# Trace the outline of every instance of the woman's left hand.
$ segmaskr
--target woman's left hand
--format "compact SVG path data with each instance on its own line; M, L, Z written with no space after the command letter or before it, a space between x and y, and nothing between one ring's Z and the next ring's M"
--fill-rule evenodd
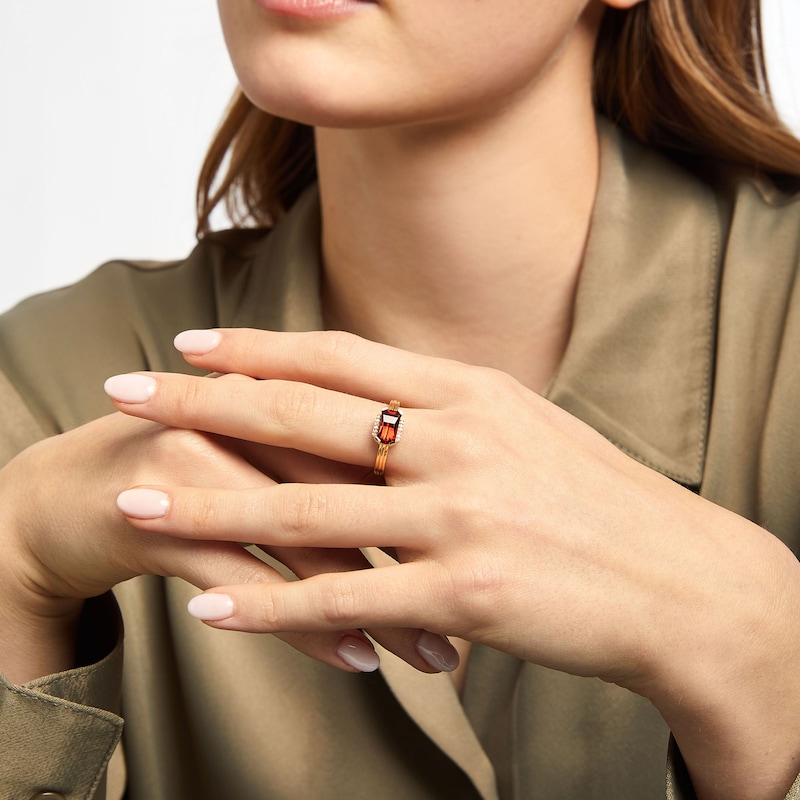
M320 575L289 584L230 586L210 590L234 598L234 614L210 624L220 628L266 632L404 626L457 635L559 670L614 682L648 696L666 717L729 704L728 694L753 670L760 671L760 685L780 671L774 654L799 656L794 627L800 594L800 571L792 553L764 530L702 499L623 454L598 433L501 372L413 354L340 333L274 333L243 329L188 334L177 340L190 363L210 371L251 375L260 381L218 381L168 374L152 375L158 387L146 403L116 405L126 413L164 423L290 449L365 469L375 464L377 445L371 434L375 415L393 399L400 400L405 426L402 440L388 451L385 485L289 483L249 492L162 487L167 500L162 518L131 521L142 529L195 538L250 541L271 546L391 549L399 564L371 570Z

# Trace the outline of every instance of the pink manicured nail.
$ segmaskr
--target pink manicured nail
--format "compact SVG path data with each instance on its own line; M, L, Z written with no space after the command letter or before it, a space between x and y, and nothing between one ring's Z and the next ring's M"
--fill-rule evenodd
M226 619L233 616L235 608L233 599L228 595L224 594L206 593L194 597L189 602L187 606L188 613L195 618L206 621L218 621Z
M423 631L418 640L416 646L417 651L430 666L442 672L452 672L458 667L460 660L458 653L451 643L443 636L426 631Z
M352 636L345 636L341 640L337 648L337 653L344 662L353 668L361 672L372 672L378 669L380 662L380 658L368 642L362 639Z
M144 520L164 517L170 508L170 497L162 491L144 488L137 488L124 491L117 496L117 506L125 515L135 518Z
M104 388L105 392L113 399L119 402L131 404L140 404L148 401L154 393L157 385L154 379L145 375L133 374L124 374L111 377L105 381Z
M219 332L212 330L189 330L179 333L174 339L174 345L176 349L185 354L190 355L204 355L216 348L221 341L222 337Z

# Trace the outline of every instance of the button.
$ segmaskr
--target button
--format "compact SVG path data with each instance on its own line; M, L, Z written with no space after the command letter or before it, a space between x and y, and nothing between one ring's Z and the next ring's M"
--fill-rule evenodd
M65 796L61 793L48 791L45 791L34 794L29 800L65 800Z

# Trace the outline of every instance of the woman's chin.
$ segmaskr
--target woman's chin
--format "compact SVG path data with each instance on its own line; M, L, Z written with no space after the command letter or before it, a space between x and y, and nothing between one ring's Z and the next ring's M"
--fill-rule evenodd
M406 125L425 122L426 113L423 108L408 108L393 99L390 92L376 92L363 85L355 89L351 87L341 87L339 91L329 82L323 84L317 81L301 81L283 82L279 85L265 85L263 81L249 81L243 74L240 78L240 84L244 93L255 106L267 113L314 127L361 129Z

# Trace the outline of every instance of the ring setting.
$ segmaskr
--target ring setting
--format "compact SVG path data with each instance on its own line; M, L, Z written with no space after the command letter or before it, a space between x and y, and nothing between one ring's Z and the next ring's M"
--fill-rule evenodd
M399 442L403 431L403 413L399 406L399 401L393 399L388 406L379 411L375 419L372 432L372 437L379 444L374 469L374 474L383 477L389 448Z

